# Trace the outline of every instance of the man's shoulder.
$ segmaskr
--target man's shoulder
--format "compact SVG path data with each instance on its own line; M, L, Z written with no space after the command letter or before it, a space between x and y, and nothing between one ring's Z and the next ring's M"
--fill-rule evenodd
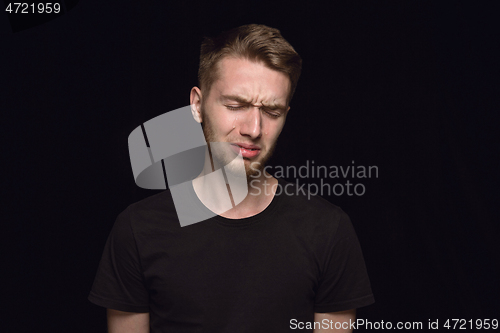
M170 224L173 226L177 226L179 224L174 204L170 190L165 190L130 204L125 210L121 212L119 218L128 220L133 229L138 230L151 227L158 225L166 226Z
M341 220L347 220L349 219L346 213L338 206L330 202L321 196L309 193L307 184L293 183L279 178L279 182L281 189L277 190L277 194L283 197L283 211L287 211L289 216L297 216L300 220L305 221L309 224L320 224L333 226L335 228Z
M305 208L310 209L320 214L324 213L345 214L341 208L322 197L308 191L308 184L287 181L283 179L278 179L279 183L279 187L276 194L285 197L285 201L292 207L296 209L303 209Z
M167 189L155 194L142 199L131 204L126 208L129 210L135 212L147 211L156 210L163 210L168 209L174 207L171 191Z

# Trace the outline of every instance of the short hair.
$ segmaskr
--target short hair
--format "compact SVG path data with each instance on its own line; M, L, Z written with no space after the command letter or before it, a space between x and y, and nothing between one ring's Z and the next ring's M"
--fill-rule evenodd
M251 61L263 62L266 67L283 73L289 76L291 84L290 91L287 102L289 103L295 90L301 71L302 59L294 49L281 35L280 30L263 25L255 24L245 25L223 32L215 38L205 37L201 45L200 60L198 75L199 84L201 89L209 93L212 85L218 78L217 64L226 56L230 56L247 59Z

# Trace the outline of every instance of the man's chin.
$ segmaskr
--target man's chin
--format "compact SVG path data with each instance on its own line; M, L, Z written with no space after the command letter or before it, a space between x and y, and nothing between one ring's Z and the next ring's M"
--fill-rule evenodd
M247 182L249 183L253 180L258 178L257 176L259 175L257 171L251 170L247 170L246 174Z
M247 159L244 159L245 169L248 182L252 181L251 180L259 178L259 176L261 176L263 172L264 166L260 161L251 161Z

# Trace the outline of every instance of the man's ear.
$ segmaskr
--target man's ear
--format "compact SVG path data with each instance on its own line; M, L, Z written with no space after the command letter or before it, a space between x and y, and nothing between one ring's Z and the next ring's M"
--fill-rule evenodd
M191 109L193 117L198 123L202 123L201 103L202 95L201 90L197 87L193 87L191 90L190 95L190 99Z

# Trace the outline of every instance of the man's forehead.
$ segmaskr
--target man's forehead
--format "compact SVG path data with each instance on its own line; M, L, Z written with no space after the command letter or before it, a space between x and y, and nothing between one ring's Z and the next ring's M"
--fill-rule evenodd
M255 102L256 97L268 104L286 104L291 84L289 77L285 74L267 67L263 62L231 57L225 57L219 61L217 72L217 77L213 84L218 96L215 98L229 100L229 99L244 102ZM263 76L255 75L256 67L262 67L256 71Z

